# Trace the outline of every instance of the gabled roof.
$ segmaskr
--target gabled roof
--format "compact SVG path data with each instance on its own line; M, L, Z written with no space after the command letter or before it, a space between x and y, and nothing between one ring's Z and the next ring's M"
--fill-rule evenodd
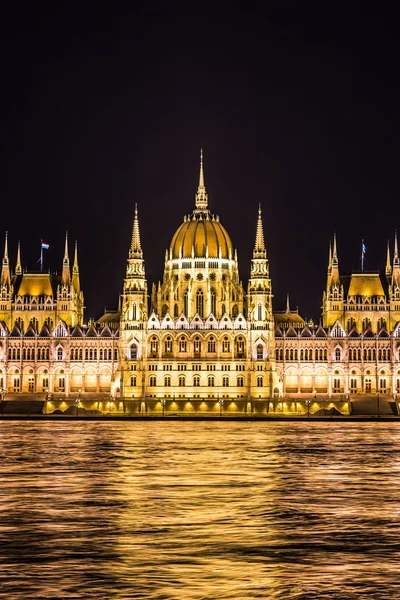
M305 326L302 330L300 334L301 337L308 338L312 337L312 334L308 326Z
M80 326L78 325L76 325L76 326L72 332L71 337L83 337L83 332Z
M296 337L297 339L298 335L292 325L291 325L286 332L286 337L290 337L291 338Z
M275 328L275 337L279 337L279 338L283 337L283 334L280 328L276 325Z
M98 337L98 334L93 324L91 324L86 333L86 337Z
M24 334L24 337L36 337L36 333L34 329L32 324L30 323L26 330Z
M234 328L237 329L246 329L246 321L243 316L242 313L239 313L237 317L234 320Z
M50 337L50 332L48 327L45 323L42 328L40 332L39 333L39 337Z
M356 326L353 326L349 334L349 337L353 338L357 338L360 337L360 334L357 329Z
M224 314L220 320L219 324L219 328L222 329L232 329L232 322L228 314L226 313L224 313Z
M375 335L372 330L370 324L365 331L364 334L364 338L374 338L375 336Z
M21 332L18 326L15 324L9 335L9 337L21 337Z
M112 337L112 334L107 324L101 331L100 336L103 337Z
M153 311L149 318L148 325L149 329L159 329L160 327L160 322L155 312Z
M390 336L390 335L385 327L382 327L378 334L378 337L385 338L389 338Z
M318 338L326 338L327 336L327 334L325 330L322 326L323 325L319 325L317 331L316 329L315 337Z

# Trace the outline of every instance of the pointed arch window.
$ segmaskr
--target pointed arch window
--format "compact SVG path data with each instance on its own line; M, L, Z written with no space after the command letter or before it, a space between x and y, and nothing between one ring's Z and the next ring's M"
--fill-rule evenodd
M239 336L236 340L236 352L239 357L241 357L244 355L245 349L245 342L243 337L241 336Z
M211 336L208 341L207 346L207 351L210 353L215 353L216 351L216 347L215 338L212 336Z
M209 376L208 379L208 387L214 387L215 383L215 379L214 376Z
M183 353L187 351L187 340L183 337L179 339L178 346L178 351Z
M257 387L263 387L263 377L259 376L257 378Z
M261 302L259 302L257 308L257 320L261 321L262 319L262 306Z
M211 312L214 314L212 315L216 315L216 293L215 289L212 289L211 292Z
M136 376L131 376L130 379L130 383L131 387L135 387L137 384L137 380Z
M185 387L185 385L186 381L185 376L180 376L178 381L179 383L179 387Z
M166 339L164 347L165 349L165 353L172 353L172 339L169 335Z
M196 375L193 378L193 386L196 387L200 387L200 376Z
M133 359L137 359L137 346L136 344L132 344L130 348L130 358Z
M335 359L336 361L340 361L341 359L341 352L340 348L336 348L335 353Z
M132 308L132 320L137 320L137 306L136 302L134 302Z
M183 311L186 317L188 317L188 291L186 290L183 295Z
M229 378L228 376L224 376L222 379L222 383L223 387L229 387Z
M164 381L164 386L167 387L171 387L171 377L168 375L169 376L165 376Z
M230 342L228 337L226 335L223 339L222 344L222 352L230 352Z
M196 336L194 340L194 352L195 354L199 354L201 351L201 344L200 337L198 336Z
M149 384L151 387L155 387L156 385L156 376L151 376L150 375Z
M58 361L62 361L63 359L63 351L61 347L60 346L57 350L57 359Z
M256 351L257 359L263 359L263 346L262 344L258 344L256 348Z
M240 375L237 379L237 386L240 387L244 387L244 378L241 376Z
M176 303L174 306L174 317L177 318L178 316L178 306Z
M199 289L196 294L196 311L202 319L204 316L204 295L203 290Z

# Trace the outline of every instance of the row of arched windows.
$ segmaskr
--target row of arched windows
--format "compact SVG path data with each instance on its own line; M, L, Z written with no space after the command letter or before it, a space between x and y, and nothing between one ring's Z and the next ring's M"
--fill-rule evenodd
M216 337L210 336L206 342L202 342L201 336L196 336L192 342L188 342L187 338L183 337L177 339L175 350L179 353L193 352L195 355L203 352L212 353L216 353ZM245 339L242 335L234 340L234 349L236 357L244 357L246 348ZM159 339L155 336L150 338L149 347L149 354L154 357L159 355L160 347ZM174 350L174 340L171 336L167 336L163 342L162 351L165 354L172 354ZM221 341L221 349L222 353L230 353L232 345L229 336L224 336ZM130 355L132 359L137 357L137 347L132 345ZM263 345L257 346L257 354L261 354L260 358L262 358L263 350Z
M86 349L78 348L72 348L70 352L70 359L73 361L82 361L84 356L84 361L95 361L99 360L110 361L113 359L113 350L110 348L84 348ZM114 360L118 360L118 351L115 347L114 352Z
M8 359L16 361L21 360L21 355L23 360L27 360L32 361L36 360L39 361L43 360L44 361L50 359L50 348L23 348L21 353L21 348L8 348Z
M284 357L286 361L312 361L314 356L314 361L327 361L327 349L319 348L315 348L313 353L313 349L309 348L300 349L300 351L296 348L286 348L284 353L284 348L276 348L275 356L277 361L283 361Z
M206 314L205 297L203 289L198 289L195 295L195 311L201 318L205 318ZM210 294L210 311L215 317L217 312L217 294L215 289L211 289ZM188 316L188 301L189 295L187 289L183 295L183 314ZM237 317L239 313L239 309L237 304L232 305L232 317ZM179 315L179 305L175 302L173 310L173 314L176 319ZM161 312L163 318L168 313L169 307L167 304L163 304ZM226 304L221 304L221 315L226 314ZM233 292L232 297L232 301L235 302L237 298ZM164 301L168 301L168 296L166 296Z
M179 387L185 387L187 384L187 376L181 375L178 380ZM208 387L215 387L215 376L209 375L207 378L207 383ZM200 375L194 375L192 381L193 387L200 387ZM222 376L222 387L230 387L230 380L229 376ZM171 387L171 376L168 375L163 378L163 383L164 387ZM244 387L244 377L239 375L236 379L236 387ZM157 377L153 374L149 379L149 386L153 387L157 386ZM257 380L257 387L263 387L263 377L258 375ZM131 385L136 385L136 380L136 376L132 376L131 379ZM134 384L132 383L134 380Z

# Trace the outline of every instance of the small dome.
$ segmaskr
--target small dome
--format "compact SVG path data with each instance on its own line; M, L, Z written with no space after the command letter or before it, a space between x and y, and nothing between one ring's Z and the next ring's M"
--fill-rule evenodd
M170 246L172 253L172 258L192 258L192 248L194 248L194 257L203 258L207 257L229 259L233 257L233 249L231 240L226 230L217 219L203 213L198 214L194 213L184 221L173 236Z

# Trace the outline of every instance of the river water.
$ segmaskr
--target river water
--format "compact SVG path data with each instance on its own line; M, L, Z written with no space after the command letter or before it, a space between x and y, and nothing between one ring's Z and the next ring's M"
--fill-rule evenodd
M287 600L375 598L380 600L400 598L400 425L390 423L234 422L16 422L0 422L0 597L8 600L47 599L148 599L195 600L268 598Z

